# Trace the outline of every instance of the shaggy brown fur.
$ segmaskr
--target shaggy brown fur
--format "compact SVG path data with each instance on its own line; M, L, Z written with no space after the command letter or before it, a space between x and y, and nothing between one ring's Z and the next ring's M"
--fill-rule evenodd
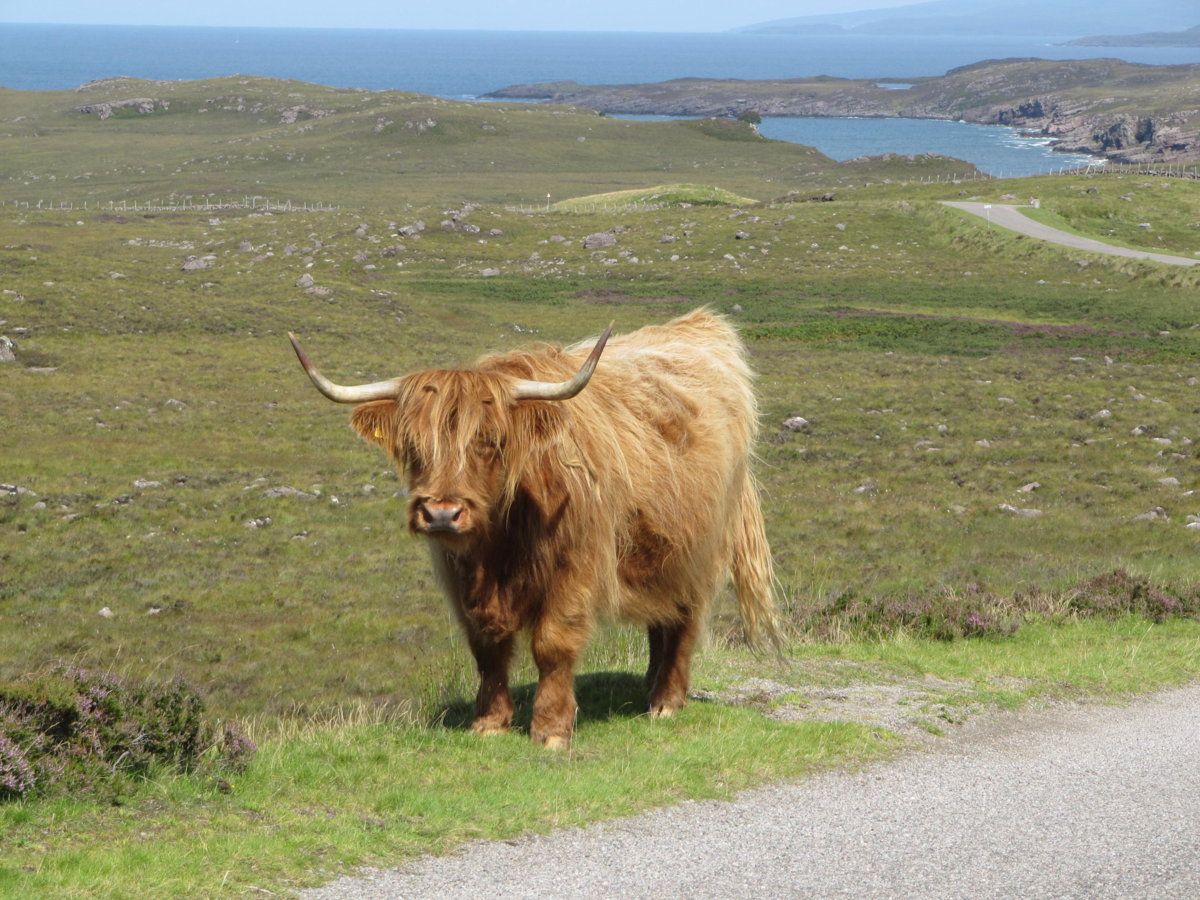
M567 348L543 346L483 357L470 369L421 371L402 377L397 398L361 404L352 413L355 430L386 449L410 478L409 528L429 535L434 567L468 638L480 675L474 729L483 733L507 730L513 717L507 675L516 634L528 628L539 676L532 726L533 740L552 747L569 743L575 715L573 670L598 615L612 615L646 624L650 641L649 708L653 716L668 716L686 703L691 655L709 602L732 574L747 634L775 636L772 563L749 461L757 425L750 373L739 338L723 317L699 310L660 326L647 327L611 340L588 386L570 401L512 400L512 385L519 379L562 381L576 373L594 341ZM453 529L432 530L429 523L454 515Z

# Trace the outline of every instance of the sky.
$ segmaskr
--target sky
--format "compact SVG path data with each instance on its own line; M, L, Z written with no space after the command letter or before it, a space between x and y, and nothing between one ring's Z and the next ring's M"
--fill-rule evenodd
M723 0L605 0L601 2L582 0L461 0L455 3L401 0L223 0L183 3L159 0L0 0L0 22L162 25L312 27L366 27L432 29L719 31L776 18L902 5L914 0L742 0L736 4Z

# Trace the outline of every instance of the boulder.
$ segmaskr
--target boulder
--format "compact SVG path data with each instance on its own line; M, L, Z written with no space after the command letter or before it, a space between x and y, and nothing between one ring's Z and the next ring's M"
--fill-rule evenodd
M596 232L585 237L583 241L583 245L585 249L591 250L607 248L615 246L617 242L615 235L610 232Z

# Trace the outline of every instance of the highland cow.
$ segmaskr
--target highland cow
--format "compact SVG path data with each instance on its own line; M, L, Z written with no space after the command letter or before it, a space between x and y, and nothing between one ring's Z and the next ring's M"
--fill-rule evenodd
M687 701L691 657L710 601L731 576L748 638L776 637L772 563L750 461L757 425L756 406L743 344L725 319L704 309L609 340L611 326L596 340L565 348L543 345L482 357L472 368L422 371L368 385L339 386L319 374L292 335L297 356L317 388L331 400L357 404L350 420L359 434L383 447L409 480L409 530L427 537L435 571L466 635L480 674L473 729L482 734L508 730L514 712L507 678L515 637L528 628L539 676L530 731L535 743L562 748L570 742L575 720L574 667L599 616L611 615L644 624L649 635L649 714L669 717Z

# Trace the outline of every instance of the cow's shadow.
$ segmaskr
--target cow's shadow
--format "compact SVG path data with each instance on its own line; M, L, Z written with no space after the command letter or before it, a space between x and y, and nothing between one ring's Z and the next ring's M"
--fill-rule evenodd
M597 722L617 718L631 718L647 713L648 694L643 676L627 672L608 671L581 674L575 678L575 691L578 708L577 723ZM474 717L474 704L472 699L459 699L444 706L435 717L435 725L452 729L468 729ZM532 682L512 687L514 707L513 729L528 731L532 716L533 699L537 684Z

